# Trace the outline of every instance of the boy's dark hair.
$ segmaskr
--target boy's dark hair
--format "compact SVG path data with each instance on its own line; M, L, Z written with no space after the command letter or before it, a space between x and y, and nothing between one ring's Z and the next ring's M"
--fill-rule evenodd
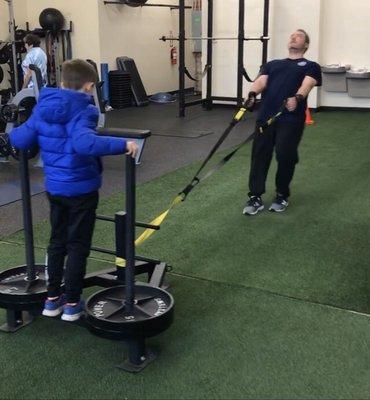
M93 66L86 61L81 59L76 59L70 60L64 62L62 66L62 74L61 78L63 85L66 89L77 90L81 90L84 84L91 82L96 83L97 81L97 74Z
M41 40L37 35L33 34L27 34L24 38L23 42L29 45L29 46L31 45L34 47L39 47L41 43Z
M310 38L308 34L305 30L301 29L297 29L297 31L303 33L305 36L305 42L307 45L306 52L310 44Z

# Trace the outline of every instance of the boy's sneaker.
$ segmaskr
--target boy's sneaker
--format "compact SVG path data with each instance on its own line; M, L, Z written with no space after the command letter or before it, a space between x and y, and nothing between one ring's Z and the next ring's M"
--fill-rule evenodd
M276 212L284 212L288 206L289 204L287 198L285 198L282 196L278 194L275 199L273 203L271 205L269 209L269 211Z
M261 197L257 196L251 196L249 200L248 200L244 209L243 210L243 214L246 215L256 215L258 212L263 210L264 208L264 206Z
M63 313L61 319L65 321L71 322L76 321L85 313L85 304L83 300L81 300L75 305L73 305L65 304L63 308Z
M65 295L63 294L54 300L50 300L48 299L45 301L44 308L42 312L42 315L49 317L55 317L61 314L63 310L63 306L65 305L66 301Z

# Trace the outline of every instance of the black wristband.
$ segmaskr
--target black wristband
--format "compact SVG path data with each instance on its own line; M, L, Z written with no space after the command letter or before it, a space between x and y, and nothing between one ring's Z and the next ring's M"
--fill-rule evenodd
M248 94L248 98L250 99L251 98L256 98L257 94L256 92L252 91L251 90Z
M305 98L304 97L302 94L297 94L293 97L295 97L298 103L299 103L303 102Z

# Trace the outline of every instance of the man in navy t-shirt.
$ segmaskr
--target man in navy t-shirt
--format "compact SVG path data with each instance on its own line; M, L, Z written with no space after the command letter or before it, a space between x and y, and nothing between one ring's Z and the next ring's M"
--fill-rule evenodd
M321 85L321 69L318 64L304 58L304 54L308 49L310 41L308 34L300 28L290 36L288 45L289 55L286 59L270 61L262 67L259 76L252 85L245 106L252 111L256 103L256 96L262 92L262 99L257 118L257 127L265 124L267 120L278 112L285 100L286 106L281 116L269 127L265 129L263 133L256 136L253 143L251 165L249 181L249 199L243 211L244 215L254 215L264 209L261 195L265 192L265 184L273 153L275 147L278 166L276 177L276 198L268 210L278 212L285 211L290 193L290 184L294 174L295 166L298 162L298 146L302 136L305 124L305 113L307 106L307 98L313 87Z

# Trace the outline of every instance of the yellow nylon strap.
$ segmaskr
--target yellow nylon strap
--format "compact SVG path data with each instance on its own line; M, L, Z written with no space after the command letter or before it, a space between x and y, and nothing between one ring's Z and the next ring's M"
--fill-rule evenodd
M240 108L240 109L236 115L235 114L234 120L238 121L242 120L241 119L244 115L246 111L246 109L244 108Z
M160 226L166 218L173 207L179 204L183 201L183 197L179 194L172 202L169 208L154 219L150 222L151 225ZM135 240L135 248L143 243L156 232L155 230L148 228ZM116 265L119 267L125 267L126 265L126 260L122 258L116 257Z

